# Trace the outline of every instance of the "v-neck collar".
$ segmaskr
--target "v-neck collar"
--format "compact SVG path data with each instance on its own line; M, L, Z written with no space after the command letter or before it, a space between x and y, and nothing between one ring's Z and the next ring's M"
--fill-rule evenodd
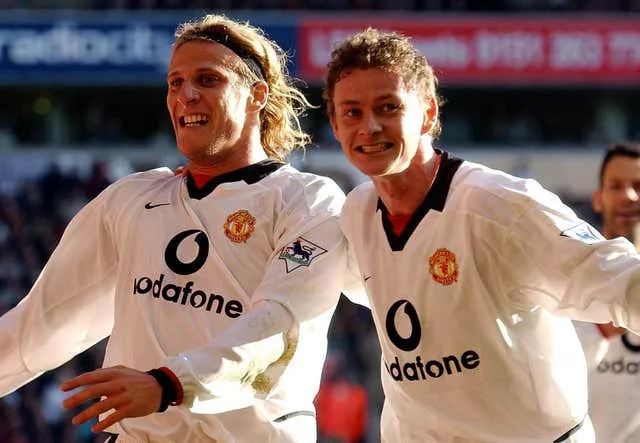
M441 212L443 211L453 178L463 160L444 151L436 150L441 153L440 166L434 181L424 200L412 215L408 222L400 234L396 236L393 231L393 227L387 216L389 212L380 198L378 198L377 209L381 211L382 224L390 246L393 251L402 251L409 239L421 221L431 209Z
M190 198L197 199L201 199L205 197L215 190L220 184L233 182L244 181L248 184L256 183L285 165L284 163L273 160L264 160L257 163L211 178L205 185L200 188L197 187L193 178L189 173L187 176L187 189Z

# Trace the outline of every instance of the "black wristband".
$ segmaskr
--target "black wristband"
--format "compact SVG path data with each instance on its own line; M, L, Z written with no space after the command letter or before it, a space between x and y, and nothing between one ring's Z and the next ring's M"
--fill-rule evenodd
M157 412L165 412L169 405L177 403L178 395L176 386L170 376L160 369L153 369L146 372L148 374L154 377L161 387L162 391L161 402Z

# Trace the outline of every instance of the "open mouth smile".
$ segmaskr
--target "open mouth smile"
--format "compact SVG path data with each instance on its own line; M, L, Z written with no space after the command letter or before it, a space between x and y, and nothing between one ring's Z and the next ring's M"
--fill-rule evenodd
M369 153L375 153L382 152L389 149L393 148L393 143L386 142L382 143L378 143L369 145L363 145L356 147L356 151L362 153L368 154Z
M202 126L208 123L208 116L200 113L195 113L197 114L192 114L178 117L179 123L181 127L195 127Z

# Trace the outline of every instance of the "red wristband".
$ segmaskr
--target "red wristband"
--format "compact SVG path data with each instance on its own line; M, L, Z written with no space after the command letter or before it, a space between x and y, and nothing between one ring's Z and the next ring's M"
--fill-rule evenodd
M161 402L157 412L164 412L170 406L177 406L181 404L183 399L183 391L181 383L177 377L169 368L162 367L147 371L147 373L155 378L161 388Z
M173 371L166 367L157 368L166 374L170 377L174 384L176 389L176 398L172 405L177 406L182 404L184 397L184 393L182 385L180 381Z

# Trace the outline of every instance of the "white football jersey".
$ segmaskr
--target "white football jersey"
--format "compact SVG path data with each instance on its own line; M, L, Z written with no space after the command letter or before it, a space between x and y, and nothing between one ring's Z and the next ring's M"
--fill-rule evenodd
M357 263L366 288L382 350L382 380L386 398L381 424L382 440L387 443L428 442L479 442L492 443L593 442L593 433L587 415L587 369L581 346L569 317L598 322L615 321L637 330L640 326L640 261L632 244L622 239L608 241L536 181L521 179L442 153L441 166L429 193L399 236L394 235L384 207L372 183L363 183L349 194L341 219L353 260Z
M318 389L327 345L326 334L339 295L346 262L346 246L338 221L345 195L332 180L298 171L289 165L266 161L215 178L202 189L196 188L191 178L176 176L166 168L135 174L113 184L75 216L27 297L0 320L0 395L5 395L46 371L56 367L110 334L104 366L123 365L144 371L166 365L177 374L192 402L141 418L127 419L108 430L119 435L118 442L146 441L151 442L315 442L314 398ZM293 320L291 329L254 344L236 346L226 332L257 305L275 304ZM259 318L266 328L273 328L274 318Z
M617 335L610 338L604 338L595 324L579 323L576 328L587 356L592 362L589 373L589 411L596 433L596 441L606 443L640 443L640 389L637 384L640 373L640 337L628 331L621 335Z

